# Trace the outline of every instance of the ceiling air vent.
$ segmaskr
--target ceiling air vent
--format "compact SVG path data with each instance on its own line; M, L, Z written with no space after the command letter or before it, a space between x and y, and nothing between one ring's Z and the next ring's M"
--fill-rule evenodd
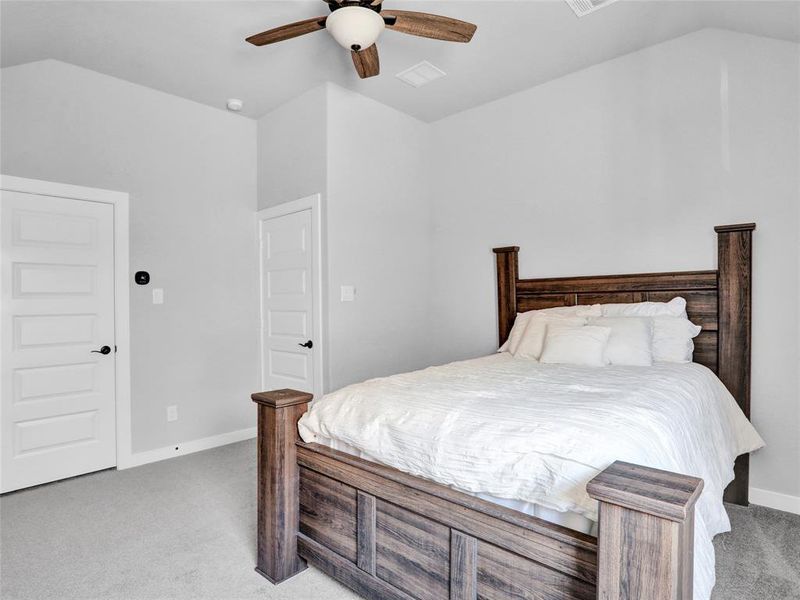
M566 1L578 17L584 16L606 6L607 6L617 1L618 0L566 0Z
M407 84L417 88L427 84L435 80L446 76L446 73L427 61L423 61L397 74L396 77Z

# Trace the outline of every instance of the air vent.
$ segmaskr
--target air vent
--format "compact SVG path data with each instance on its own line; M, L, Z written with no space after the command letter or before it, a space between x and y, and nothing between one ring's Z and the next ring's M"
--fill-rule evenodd
M427 61L423 61L397 74L396 77L411 86L418 88L435 80L446 76L446 73Z
M607 6L617 1L618 0L566 0L566 1L578 17L584 16L606 6Z

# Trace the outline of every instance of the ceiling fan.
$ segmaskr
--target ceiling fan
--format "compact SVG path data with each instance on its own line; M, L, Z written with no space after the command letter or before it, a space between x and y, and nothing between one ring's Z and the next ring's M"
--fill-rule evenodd
M477 28L474 24L443 16L419 12L398 10L383 10L382 0L323 0L328 4L332 14L299 21L250 36L245 40L257 47L289 39L324 29L328 30L337 42L350 51L356 71L362 79L378 75L380 71L378 51L375 43L384 28L426 38L465 43L470 41Z

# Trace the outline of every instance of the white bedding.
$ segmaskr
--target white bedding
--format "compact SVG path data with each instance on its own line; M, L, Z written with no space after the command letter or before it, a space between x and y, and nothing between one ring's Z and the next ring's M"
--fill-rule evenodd
M763 442L714 373L699 365L666 363L645 367L589 367L543 364L502 353L352 385L313 401L298 425L302 440L326 444L469 493L521 507L528 502L553 511L574 512L596 522L598 504L586 495L585 483L617 459L704 478L705 488L697 504L695 539L695 599L708 599L715 582L713 536L731 528L721 500L724 488L733 478L734 457L763 446Z

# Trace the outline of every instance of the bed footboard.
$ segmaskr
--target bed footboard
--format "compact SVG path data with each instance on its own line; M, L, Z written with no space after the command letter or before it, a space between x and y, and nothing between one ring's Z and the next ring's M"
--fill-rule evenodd
M601 503L598 539L462 493L445 486L315 444L300 442L296 426L312 395L287 389L252 395L258 406L258 572L276 584L305 569L305 560L366 598L402 600L553 599L604 599L691 600L694 506L703 484L699 479L620 462L616 462L590 482L586 490Z

